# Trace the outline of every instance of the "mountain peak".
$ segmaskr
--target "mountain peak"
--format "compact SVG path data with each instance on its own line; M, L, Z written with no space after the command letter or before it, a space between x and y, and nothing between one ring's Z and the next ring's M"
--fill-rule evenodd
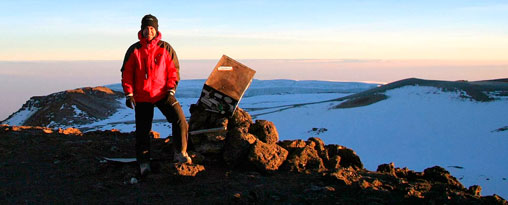
M21 109L11 115L1 123L9 124L34 126L63 127L89 123L106 118L116 111L118 104L116 101L124 95L120 92L114 91L106 87L98 86L100 87L86 87L54 93L47 96L35 96L31 98L23 105Z

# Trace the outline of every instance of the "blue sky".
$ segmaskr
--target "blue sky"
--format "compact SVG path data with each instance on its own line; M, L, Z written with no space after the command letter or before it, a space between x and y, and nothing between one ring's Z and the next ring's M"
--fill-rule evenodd
M117 60L122 58L128 46L136 41L141 17L149 13L158 17L163 39L171 43L182 59L217 59L223 54L245 59L425 59L478 60L508 60L508 1L475 0L383 1L371 0L361 1L167 1L1 1L0 6L0 47L0 60L9 61L32 60Z

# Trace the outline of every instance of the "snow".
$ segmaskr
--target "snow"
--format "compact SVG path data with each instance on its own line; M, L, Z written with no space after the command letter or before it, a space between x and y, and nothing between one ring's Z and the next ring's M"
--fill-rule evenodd
M398 167L405 167L418 171L437 165L447 169L467 187L477 184L483 187L482 195L497 194L508 199L508 157L508 131L496 131L508 126L508 96L506 92L490 92L486 94L497 100L488 102L478 102L468 98L466 92L446 92L434 87L418 86L408 86L386 91L387 99L367 106L342 109L332 108L341 103L335 99L378 86L374 84L328 82L324 81L254 80L246 93L239 106L249 112L254 119L263 119L271 121L276 125L281 140L290 139L307 139L311 137L319 137L327 144L338 144L351 148L356 151L367 169L376 170L378 165L393 162ZM97 129L117 129L127 133L135 130L134 110L125 107L123 98L117 101L120 108L110 118L78 127L86 131ZM196 103L205 80L185 80L180 82L177 95L186 116L190 116L189 109L190 105ZM156 108L152 130L159 132L164 137L171 135L171 126ZM19 124L36 110L22 110L9 120ZM120 83L107 86L118 91L122 90Z
M37 107L29 107L31 108L26 108L15 113L5 121L3 123L11 125L21 125L31 116L40 109L36 108Z
M508 196L508 159L504 157L508 154L508 133L493 131L508 125L508 118L507 99L490 102L476 102L460 96L465 94L458 92L445 92L433 87L407 86L398 89L386 91L388 99L369 106L345 109L329 109L341 102L314 104L264 115L257 117L275 122L281 139L311 138L312 128L325 128L329 131L316 135L329 144L340 144L351 148L357 152L367 169L376 170L379 164L394 162L397 167L407 167L414 170L422 171L426 168L436 165L446 168L466 186L477 184L482 186L484 195L496 193L505 198ZM453 168L460 165L463 169Z

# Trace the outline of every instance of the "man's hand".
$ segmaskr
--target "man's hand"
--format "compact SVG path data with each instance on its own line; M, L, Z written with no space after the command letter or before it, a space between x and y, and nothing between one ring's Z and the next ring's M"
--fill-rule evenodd
M126 99L126 106L132 109L134 109L134 108L136 105L136 103L133 96L127 96Z

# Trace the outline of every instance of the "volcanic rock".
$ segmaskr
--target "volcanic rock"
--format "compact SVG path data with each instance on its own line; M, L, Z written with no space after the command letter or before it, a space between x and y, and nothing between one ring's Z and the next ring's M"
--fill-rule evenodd
M202 165L195 164L175 163L171 163L169 164L165 164L161 169L162 172L168 172L173 175L182 176L190 176L194 177L195 176L199 173L205 171L205 167Z
M428 168L424 170L423 175L425 178L434 181L445 183L459 189L465 189L463 185L445 169L439 166L433 166L435 167Z
M251 133L256 136L262 141L269 144L274 144L278 142L279 140L279 135L275 126L272 122L265 120L256 120L256 122L250 126L249 131Z
M378 172L383 173L387 173L393 176L396 176L394 164L392 161L390 164L382 164L378 166L377 171Z
M359 156L351 149L348 148L344 146L339 145L335 145L331 144L333 145L327 145L325 146L329 157L330 157L332 160L334 156L339 156L340 158L340 167L352 167L357 170L362 169L364 168Z
M319 155L318 151L315 148L315 143L307 141L307 145L303 148L296 148L291 152L290 152L286 162L284 164L285 169L292 171L303 172L323 172L327 170L324 164L323 160Z
M481 196L481 192L482 190L481 186L477 185L472 185L474 186L470 186L468 189L468 192L473 195L475 196L479 196L479 197Z
M234 130L229 130L226 139L226 143L224 147L223 158L226 163L230 166L234 166L238 164L246 158L250 148L250 146L256 142L257 138L253 135L249 133L245 132L246 130L242 128L237 128Z
M319 170L319 166L311 166L311 159L322 159L319 153L321 143L316 139L310 139L306 142L299 140L279 142L277 145L289 147L288 156L307 158L307 164L299 164L306 174L286 171L282 169L292 158L287 159L279 169L268 172L274 174L259 174L260 167L253 166L235 167L227 167L222 155L208 155L204 156L189 150L191 157L198 165L172 163L173 150L165 139L151 139L152 149L152 173L145 177L139 177L139 166L135 163L124 163L105 161L103 157L128 158L135 156L135 140L134 133L123 133L113 130L66 134L42 127L21 127L0 125L0 172L4 177L0 177L0 204L45 203L51 204L70 203L82 203L93 204L102 203L121 204L145 201L153 203L170 203L176 201L195 203L288 204L314 203L337 204L507 204L506 200L497 195L480 197L480 186L473 186L467 190L445 170L439 167L427 168L423 173L387 165L388 169L380 168L378 173L358 168L358 165ZM246 146L239 149L245 149L249 152L254 150L260 161L266 156L266 166L272 168L272 161L269 157L282 157L284 151L273 144L267 144L241 129L227 131L236 133L245 138ZM345 155L339 155L339 145L324 145L330 162L333 157L339 158L339 166ZM236 162L243 165L253 165L255 161L245 155ZM135 177L138 183L131 183Z
M251 146L250 151L248 156L248 160L252 163L259 169L263 171L273 171L277 170L283 163L287 159L288 151L276 144L271 144L265 143L259 140L255 140L257 141Z

